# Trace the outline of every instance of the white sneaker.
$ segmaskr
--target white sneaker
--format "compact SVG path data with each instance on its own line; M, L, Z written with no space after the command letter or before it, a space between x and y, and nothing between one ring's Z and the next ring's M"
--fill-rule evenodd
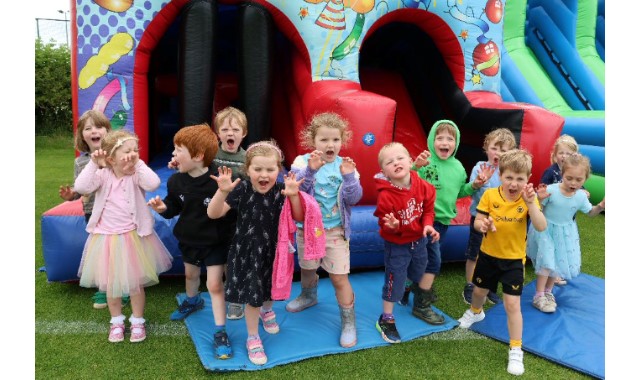
M485 315L484 310L477 314L473 313L470 309L467 309L463 315L458 321L460 323L459 327L462 328L468 328L474 323L481 321L485 318Z
M555 306L549 299L546 295L542 295L544 296L535 296L533 300L533 306L539 310L545 313L551 313L555 312Z
M523 353L522 349L518 348L513 348L509 350L509 356L508 363L507 372L513 375L517 375L518 376L524 374Z
M545 299L546 297L548 302L552 307L554 312L555 312L557 305L554 295L551 293L546 293L545 291Z

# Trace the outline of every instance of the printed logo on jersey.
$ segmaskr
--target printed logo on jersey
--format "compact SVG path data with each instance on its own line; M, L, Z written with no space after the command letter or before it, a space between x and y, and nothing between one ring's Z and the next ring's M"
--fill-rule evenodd
M207 207L211 200L212 199L208 197L204 199L203 203L205 207Z
M519 213L523 213L524 211L524 207L520 206L518 206L516 210Z
M424 172L425 180L431 184L437 189L441 189L443 187L442 186L439 180L438 169L435 165L431 165L427 167L426 168Z
M415 219L420 217L423 213L423 208L421 203L416 202L415 198L411 198L407 203L407 205L405 209L398 211L400 222L403 225L408 225L412 223Z

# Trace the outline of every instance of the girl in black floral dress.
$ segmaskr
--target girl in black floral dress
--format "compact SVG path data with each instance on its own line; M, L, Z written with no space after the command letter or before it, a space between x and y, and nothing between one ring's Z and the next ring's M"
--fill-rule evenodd
M245 317L248 335L247 348L250 361L257 365L266 364L267 358L258 331L258 321L262 320L265 331L272 334L279 332L271 298L272 275L277 241L279 216L287 196L291 202L292 217L299 222L304 220L304 212L299 196L299 186L303 181L296 181L295 176L290 173L284 177L284 184L275 182L281 169L282 154L274 141L262 141L251 145L246 151L246 158L244 168L249 179L231 181L231 169L225 167L219 168L219 176L211 176L218 182L218 189L208 206L208 216L214 219L222 217L231 209L236 209L238 213L235 235L232 241L227 262L227 279L225 285L225 299L229 302L245 304Z

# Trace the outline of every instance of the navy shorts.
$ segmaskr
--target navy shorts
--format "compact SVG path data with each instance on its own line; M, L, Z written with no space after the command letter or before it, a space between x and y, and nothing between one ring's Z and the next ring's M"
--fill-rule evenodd
M488 289L493 292L497 292L497 286L498 282L502 283L502 289L504 294L519 296L522 294L522 290L524 283L524 264L523 259L507 259L497 258L480 251L474 270L472 280L473 284L483 289Z
M402 299L405 288L405 282L407 278L416 283L418 283L422 277L427 264L427 259L428 255L426 250L427 238L423 237L418 240L411 243L403 244L397 244L385 241L384 246L385 281L383 287L383 300L390 302L396 302Z

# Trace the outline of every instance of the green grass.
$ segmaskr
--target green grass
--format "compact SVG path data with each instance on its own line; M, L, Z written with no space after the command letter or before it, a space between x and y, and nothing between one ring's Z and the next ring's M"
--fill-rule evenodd
M507 345L472 332L457 329L399 344L310 359L255 372L212 373L204 369L183 323L170 323L167 315L176 307L175 294L185 291L183 278L162 278L161 284L147 289L147 302L145 317L148 321L148 338L143 344L109 344L107 340L108 310L92 310L90 298L95 291L79 287L77 283L48 283L45 273L35 272L35 377L43 379L133 378L144 379L161 379L258 378L262 379L301 378L360 378L364 379L469 378L489 379L510 378L506 371ZM40 220L42 213L61 203L57 189L62 183L73 183L73 155L71 135L49 137L36 136L35 249L35 270L43 266ZM604 214L591 219L579 213L578 220L581 234L584 272L601 278L605 276ZM464 263L445 263L436 282L439 298L437 307L454 318L458 318L467 308L460 296L464 282ZM580 379L589 377L531 354L525 354L526 371L522 378L551 378ZM529 263L526 272L526 283L535 277Z

